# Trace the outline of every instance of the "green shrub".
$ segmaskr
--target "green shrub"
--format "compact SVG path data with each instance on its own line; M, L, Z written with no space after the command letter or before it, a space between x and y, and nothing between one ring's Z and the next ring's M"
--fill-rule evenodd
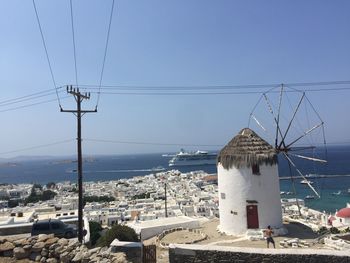
M36 194L36 193L33 189L31 193L25 200L25 204L30 203L35 203L40 201L44 201L53 199L57 194L54 192L50 190L47 190L45 191L41 194Z
M324 227L322 227L318 230L318 234L322 235L327 233L328 231L328 229L327 228L323 226Z
M118 225L115 225L109 230L105 233L105 235L98 239L97 244L97 246L109 246L114 239L118 239L120 241L126 241L135 242L139 241L138 235L136 233L133 229L125 225L121 225L117 224Z
M102 228L100 223L92 221L89 222L90 234L90 241L92 246L94 246L99 238L101 237L100 231L102 231Z
M108 202L115 201L115 198L111 196L84 196L83 201L85 206L87 204L85 203L91 202L89 203L94 202L100 202L100 203L104 202Z
M334 227L332 227L331 229L330 227L330 232L333 234L339 234L340 232L338 228Z

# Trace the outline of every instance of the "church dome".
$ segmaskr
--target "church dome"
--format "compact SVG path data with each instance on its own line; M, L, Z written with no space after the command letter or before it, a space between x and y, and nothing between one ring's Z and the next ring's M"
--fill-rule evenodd
M347 207L347 208L340 209L337 213L336 215L337 217L346 218L350 218L350 208Z

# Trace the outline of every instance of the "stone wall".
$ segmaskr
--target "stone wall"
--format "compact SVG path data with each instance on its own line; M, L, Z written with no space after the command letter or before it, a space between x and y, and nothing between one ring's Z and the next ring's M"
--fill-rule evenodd
M27 238L16 239L14 238L0 238L0 257L12 257L16 260L25 259L29 259L33 261L40 262L54 263L63 262L61 263L78 262L84 263L90 262L117 263L128 262L128 261L124 253L113 253L110 248L104 247L100 247L89 249L84 245L82 245L75 239L70 240L63 238L59 239L53 235L40 235Z
M320 263L350 263L350 256L349 252L326 250L300 249L265 249L243 248L234 247L189 245L173 244L169 246L169 262L172 263L213 262L217 263L240 262L259 263L263 262L280 263L284 262L291 263L305 263L309 262Z

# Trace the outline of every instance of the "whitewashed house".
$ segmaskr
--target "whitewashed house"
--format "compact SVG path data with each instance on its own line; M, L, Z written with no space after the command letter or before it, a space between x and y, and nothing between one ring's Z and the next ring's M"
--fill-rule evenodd
M241 235L246 233L250 229L260 229L265 228L269 225L274 228L282 228L282 216L278 173L277 156L274 148L261 138L253 131L248 128L244 128L219 152L217 165L218 179L219 205L220 223L219 230L227 234L236 235Z
M334 216L330 216L328 219L329 224L333 226L334 227L350 227L350 205L348 202L347 207L340 209Z

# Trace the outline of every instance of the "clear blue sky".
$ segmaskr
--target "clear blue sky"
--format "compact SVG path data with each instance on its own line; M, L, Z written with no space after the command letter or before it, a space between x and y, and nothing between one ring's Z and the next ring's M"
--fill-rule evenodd
M218 85L234 85L349 80L350 64L350 1L268 1L150 0L116 0L103 81L103 85L179 86ZM102 95L98 113L84 116L83 125L83 137L96 139L166 143L208 144L223 145L248 123L249 114L260 95L247 95L173 96L152 96ZM53 86L31 0L4 0L0 9L0 65L1 101L49 89ZM27 108L0 113L1 124L0 149L4 152L76 138L76 122L73 115L60 112L56 101ZM82 0L73 0L78 76L78 84L98 84L102 62L110 9L112 1ZM35 0L38 10L55 78L58 86L75 83L73 52L69 0L53 1ZM326 123L326 135L329 142L350 142L350 128L348 112L350 91L314 92L307 95ZM180 146L159 146L98 143L86 140L83 147L84 153L93 154L158 152L177 151ZM62 155L75 153L75 142L50 147L2 155L0 157L19 155ZM93 108L97 100L94 93L90 103L84 103L84 108ZM64 108L74 107L72 99L63 99ZM0 105L0 110L7 108Z

